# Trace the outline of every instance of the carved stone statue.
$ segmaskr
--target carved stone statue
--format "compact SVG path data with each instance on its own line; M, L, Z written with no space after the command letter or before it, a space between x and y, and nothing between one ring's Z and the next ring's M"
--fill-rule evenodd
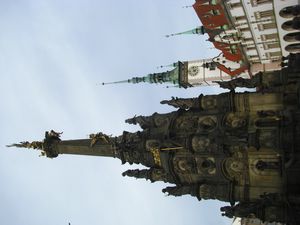
M138 170L140 169L135 169L133 170L128 170L122 173L122 176L126 176L138 178L147 179L147 180L150 179L150 170L146 169Z
M233 90L238 87L243 88L255 88L259 86L261 82L260 79L260 75L258 74L256 75L250 79L247 79L240 77L237 78L229 81L212 81L219 84L221 88L232 90Z
M134 178L140 179L144 179L149 180L152 182L160 181L167 182L173 182L173 179L162 169L152 168L150 169L141 169L143 170L136 169L132 170L128 170L122 173L123 176L136 177Z
M191 185L189 186L181 186L167 187L163 189L162 190L163 193L167 193L168 195L179 196L190 194L190 195L195 196L200 200L202 199L197 196L198 185Z
M104 143L110 143L110 139L108 135L104 134L101 132L94 134L90 134L89 136L91 139L91 145L89 146L93 147L97 142L102 141Z
M142 129L146 129L152 127L154 125L153 120L151 116L150 117L144 116L135 116L132 118L130 118L124 121L127 123L137 125L135 124L139 124Z
M280 198L278 194L274 193L269 193L261 196L261 200L259 200L255 202L241 202L233 206L229 206L221 207L220 209L222 213L222 216L226 216L230 218L237 217L244 218L251 217L255 217L265 221L265 219L270 222L271 222L275 221L271 218L273 217L272 213L276 212L276 208L280 208L285 207L284 204L280 203L278 204ZM268 212L268 208L273 208L272 212Z
M251 202L253 203L248 202L246 203L239 203L233 206L225 206L220 208L221 212L222 212L222 216L226 216L229 218L238 217L245 218L243 217L248 217L251 215L256 215L260 213L258 212L263 210L262 204L259 202Z
M193 98L184 99L184 98L171 97L173 98L170 100L164 100L159 103L163 104L167 104L173 106L173 107L182 109L187 110L191 108L195 108L197 104L197 99Z

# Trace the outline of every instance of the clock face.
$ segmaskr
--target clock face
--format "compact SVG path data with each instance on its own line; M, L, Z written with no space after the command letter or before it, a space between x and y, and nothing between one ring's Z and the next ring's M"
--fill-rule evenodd
M191 76L196 76L197 75L199 71L199 67L197 66L191 66L188 70L188 74Z

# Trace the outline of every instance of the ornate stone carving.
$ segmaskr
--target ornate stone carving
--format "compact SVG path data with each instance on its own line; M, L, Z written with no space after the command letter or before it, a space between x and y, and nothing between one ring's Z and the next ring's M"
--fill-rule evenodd
M182 116L178 118L177 117L175 124L175 128L183 132L185 131L188 132L192 132L198 128L198 117L196 116Z
M233 113L229 113L225 118L225 125L227 128L234 129L239 129L247 126L247 121L246 116L241 115Z
M285 204L282 202L280 202L278 194L274 193L267 193L269 194L264 194L261 199L254 202L241 202L233 206L229 206L221 207L220 209L222 213L222 216L226 216L230 218L236 217L245 218L251 218L255 217L260 219L264 221L272 222L276 221L281 222L283 222L284 218L282 211L285 207Z
M210 151L209 146L211 145L211 141L208 137L204 136L194 136L192 139L192 147L195 152L208 152Z
M233 90L238 87L243 88L255 88L259 86L261 82L260 76L256 75L251 78L252 79L247 79L240 77L237 78L229 81L214 81L214 82L219 84L221 88L232 90Z
M201 184L199 188L199 195L201 199L216 199L222 201L229 201L230 189L229 190L228 185L221 185L223 184L215 185L205 184Z
M99 142L110 143L110 139L108 135L104 134L101 132L94 134L90 134L89 137L91 140L91 142L90 146L93 147L99 140Z
M157 169L155 168L151 170L151 180L152 182L159 181L167 182L171 182L174 180L162 169Z
M167 188L162 189L162 192L168 194L168 195L179 196L190 194L190 195L198 197L197 193L198 185L193 185L187 186L183 185L183 186L165 187ZM201 200L200 198L197 199Z
M122 176L127 176L131 177L140 178L149 179L150 177L150 171L147 169L138 170L140 169L135 169L133 170L128 170L122 173Z
M18 144L7 145L7 147L11 147L30 148L36 149L42 151L41 154L42 156L46 155L48 157L52 158L57 157L58 153L53 149L53 143L61 141L60 136L62 133L51 130L50 132L46 131L45 133L45 137L43 141L44 142L37 141L29 142L27 141L18 143Z
M174 159L174 168L177 173L182 174L186 174L195 173L196 171L196 164L193 158L185 158L182 157Z
M164 100L159 103L163 104L167 104L173 106L173 107L182 109L187 110L191 108L194 108L198 106L200 104L197 104L198 100L197 102L198 99L194 98L190 98L186 99L182 98L172 97L172 99L170 100Z
M217 124L217 118L214 116L207 116L203 117L200 117L198 121L198 126L200 131L205 132L210 132L214 130L216 128Z
M246 166L246 161L245 163L242 159L236 158L228 158L224 161L223 166L223 171L225 176L230 180L240 180L242 175L245 170Z
M207 175L215 175L216 173L216 166L215 159L212 157L206 157L204 158L196 158L197 165L198 171L200 174Z
M153 127L154 123L153 124L153 120L151 116L148 117L144 116L135 116L132 118L130 118L124 121L127 123L137 125L135 124L139 124L142 129L146 129L152 127Z
M201 108L205 110L208 110L217 109L217 96L212 95L210 96L202 96L201 99Z
M239 203L234 206L225 206L220 208L221 212L222 212L222 216L225 216L229 218L237 217L241 217L242 218L254 216L256 215L258 210L261 210L261 205L255 202L253 203Z

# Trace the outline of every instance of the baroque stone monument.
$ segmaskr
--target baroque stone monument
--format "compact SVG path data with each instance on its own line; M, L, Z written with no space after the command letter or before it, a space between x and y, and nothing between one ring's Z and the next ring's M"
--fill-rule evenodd
M216 95L201 95L190 99L174 98L160 102L176 107L176 111L164 114L155 113L150 116L137 116L127 120L128 123L141 125L142 130L134 133L124 131L122 135L113 137L101 133L91 134L89 139L71 140L61 140L61 134L54 131L46 132L44 140L39 142L23 142L9 146L30 148L41 150L46 157L54 158L61 154L74 154L113 157L120 159L122 163L141 164L149 168L140 170L127 170L122 174L125 176L148 179L152 182L162 181L172 185L161 190L165 193L176 196L187 195L195 196L199 200L216 199L224 202L225 206L221 208L222 215L230 218L237 217L248 218L255 217L264 221L300 224L300 132L299 85L300 77L298 69L288 67L277 72L261 73L248 80L241 78L219 83L221 87L228 88L229 92ZM247 87L256 88L256 92L237 93L233 90L237 87ZM290 57L294 61L300 57Z

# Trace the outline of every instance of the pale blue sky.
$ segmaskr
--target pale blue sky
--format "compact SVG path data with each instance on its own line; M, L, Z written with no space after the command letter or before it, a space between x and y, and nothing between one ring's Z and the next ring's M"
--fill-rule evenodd
M146 181L122 177L121 173L130 166L121 164L119 160L91 157L62 155L55 159L39 157L37 152L23 149L6 149L4 145L24 140L41 140L46 130L52 129L64 132L62 139L85 138L90 133L102 131L108 134L119 135L124 130L135 131L137 127L125 124L124 120L135 115L149 115L155 112L167 112L174 109L158 104L163 99L168 99L172 96L187 97L194 97L202 93L218 92L218 89L197 88L188 90L172 88L168 89L158 85L140 85L96 86L97 83L124 79L157 71L157 66L183 60L191 60L214 56L216 51L209 49L211 45L204 40L208 37L192 36L165 38L165 34L187 30L199 25L199 21L192 8L185 9L181 6L193 4L193 0L163 0L141 1L133 0L119 1L97 0L1 0L0 5L0 85L1 97L0 176L1 180L0 203L0 212L1 224L10 225L67 225L69 221L73 225L158 225L162 224L183 225L215 225L230 224L230 220L222 218L219 211L220 204L215 201L199 201L191 197L165 197L161 191L165 184L152 184Z

